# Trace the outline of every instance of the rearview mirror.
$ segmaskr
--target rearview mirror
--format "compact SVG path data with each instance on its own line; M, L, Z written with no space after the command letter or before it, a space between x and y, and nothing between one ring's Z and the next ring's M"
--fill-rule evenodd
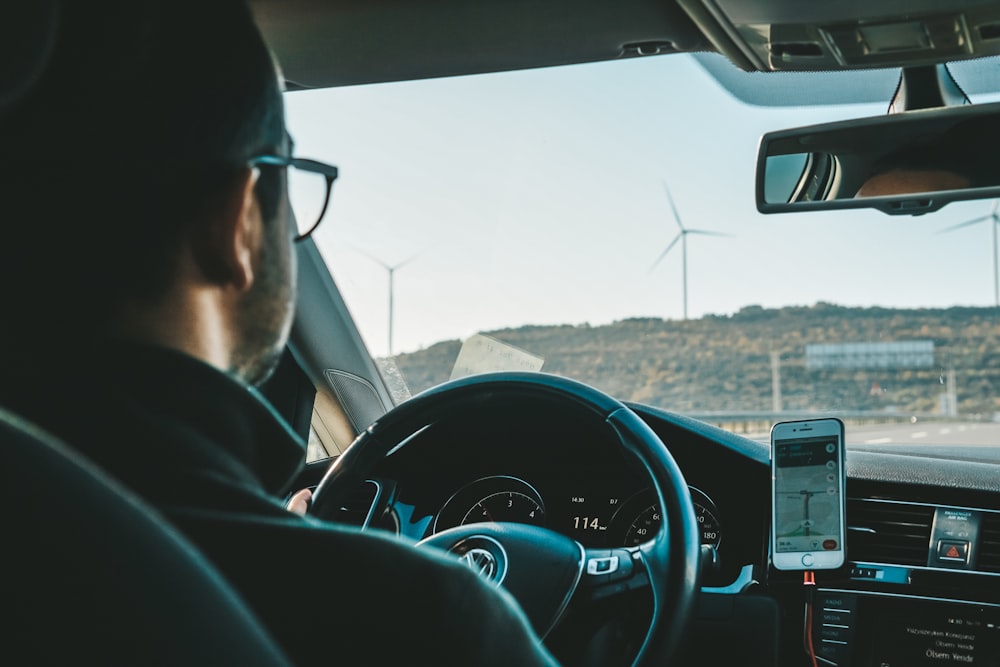
M953 201L1000 197L1000 103L932 108L772 132L761 137L758 153L756 181L757 209L763 213L860 208L875 208L889 214L918 215L934 211Z

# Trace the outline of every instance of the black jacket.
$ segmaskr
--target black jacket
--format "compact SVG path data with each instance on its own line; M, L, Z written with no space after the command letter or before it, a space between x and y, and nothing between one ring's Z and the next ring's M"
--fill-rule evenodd
M0 377L0 402L62 438L156 507L210 558L246 600L297 664L349 664L520 665L549 664L552 660L531 632L527 619L507 593L490 588L468 570L447 559L388 536L362 532L290 514L279 500L304 462L303 444L259 394L208 365L183 354L160 348L121 344L109 350L90 350L87 357L49 361Z

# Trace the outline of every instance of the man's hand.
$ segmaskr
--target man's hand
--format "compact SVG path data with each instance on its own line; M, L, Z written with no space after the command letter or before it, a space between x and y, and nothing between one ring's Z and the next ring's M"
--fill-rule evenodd
M293 494L286 504L286 509L296 514L303 515L307 513L310 506L313 495L311 489L305 488Z

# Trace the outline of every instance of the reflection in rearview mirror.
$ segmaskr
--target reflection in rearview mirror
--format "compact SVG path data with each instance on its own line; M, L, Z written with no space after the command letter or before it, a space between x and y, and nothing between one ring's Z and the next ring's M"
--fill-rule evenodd
M803 180L803 174L807 171L810 153L795 153L784 155L774 155L767 157L766 168L765 193L765 202L770 203L785 203L795 200L800 184Z
M757 206L762 213L871 207L888 213L917 215L937 210L949 202L1000 196L1000 103L984 105L928 109L766 133L760 142L757 171Z

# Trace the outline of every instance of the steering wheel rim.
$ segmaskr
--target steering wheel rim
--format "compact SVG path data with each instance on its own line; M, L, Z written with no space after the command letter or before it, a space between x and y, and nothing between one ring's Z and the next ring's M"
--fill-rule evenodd
M457 412L509 397L530 397L561 403L586 412L604 422L618 439L619 444L634 455L646 469L662 509L662 527L653 539L641 545L635 552L648 573L654 608L649 628L634 665L664 664L675 653L693 611L699 584L700 552L700 535L686 481L666 447L648 425L621 402L586 384L567 378L544 373L502 372L471 376L448 382L423 392L396 407L366 429L331 465L314 494L310 511L322 518L332 519L350 492L363 482L374 466L392 450L418 431Z

